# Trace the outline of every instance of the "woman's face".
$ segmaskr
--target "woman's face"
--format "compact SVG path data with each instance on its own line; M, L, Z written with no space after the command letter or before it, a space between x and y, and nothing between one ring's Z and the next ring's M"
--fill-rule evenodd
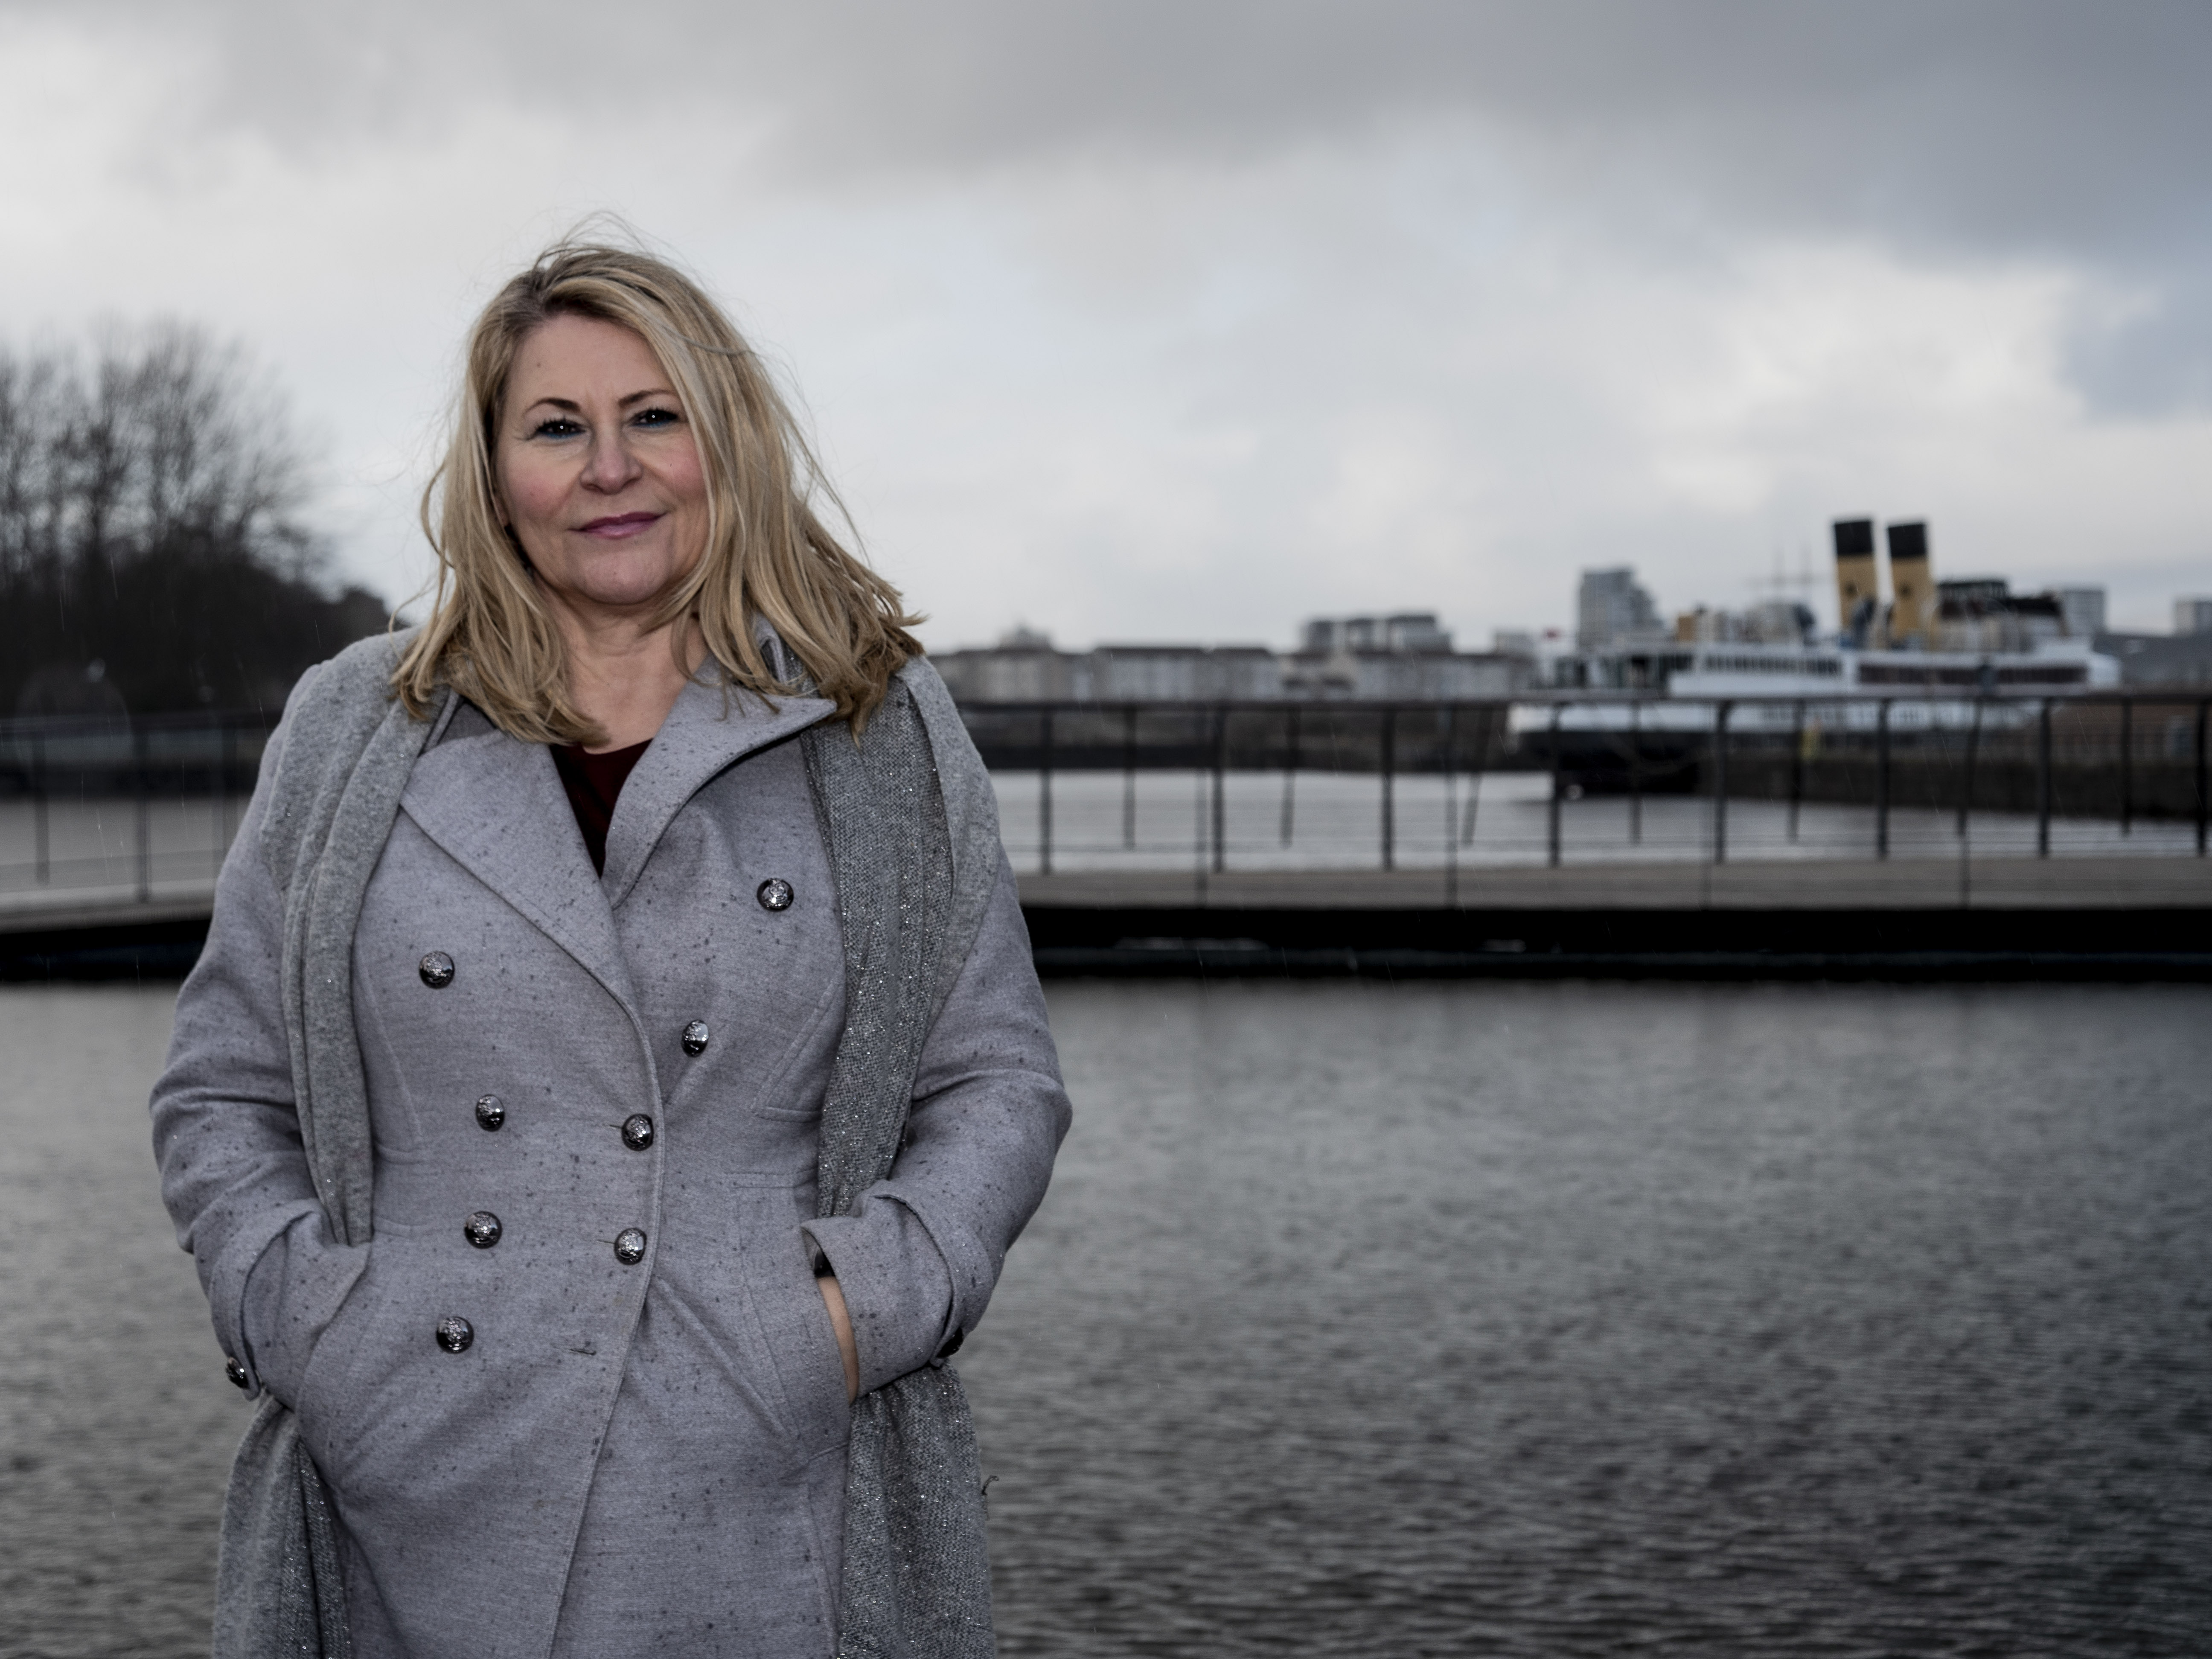
M581 615L599 617L650 610L692 571L705 550L708 486L690 423L667 376L642 337L628 328L598 319L563 313L544 323L523 339L511 371L496 439L495 464L503 513L544 587L556 602Z

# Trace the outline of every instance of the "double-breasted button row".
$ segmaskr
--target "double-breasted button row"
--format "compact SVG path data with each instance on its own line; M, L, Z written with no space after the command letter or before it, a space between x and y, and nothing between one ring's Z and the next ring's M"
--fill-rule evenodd
M437 1321L433 1334L439 1346L447 1353L460 1354L474 1343L474 1328L465 1317L451 1314ZM463 1235L472 1248L487 1250L499 1244L504 1226L495 1213L480 1210L465 1217ZM458 972L453 957L443 951L433 951L422 957L417 969L423 984L434 990L451 986ZM645 1151L653 1144L656 1127L651 1115L639 1112L626 1119L620 1128L623 1141L630 1150ZM641 1262L648 1249L647 1234L634 1226L620 1231L613 1243L614 1256L625 1266ZM489 1092L477 1098L473 1109L476 1122L485 1132L499 1132L506 1123L507 1109L501 1097ZM763 884L757 896L765 909L781 910L791 905L790 884L773 878ZM682 1043L687 1054L696 1056L707 1048L710 1033L704 1021L692 1020L683 1029ZM250 1386L250 1377L237 1359L226 1361L226 1375L241 1388Z

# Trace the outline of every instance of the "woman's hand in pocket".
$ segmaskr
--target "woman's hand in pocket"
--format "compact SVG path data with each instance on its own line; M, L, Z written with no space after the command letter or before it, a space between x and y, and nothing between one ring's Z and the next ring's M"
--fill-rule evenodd
M814 1280L823 1300L832 1324L842 1360L848 1404L856 1398L859 1389L859 1362L848 1312L838 1282L834 1275L822 1274Z

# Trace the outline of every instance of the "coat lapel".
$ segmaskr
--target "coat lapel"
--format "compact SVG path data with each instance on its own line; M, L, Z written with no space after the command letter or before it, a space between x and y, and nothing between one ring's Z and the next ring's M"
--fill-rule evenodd
M609 908L621 904L673 817L698 790L737 761L823 720L834 711L827 699L803 696L779 696L773 710L760 697L739 690L694 682L684 688L660 730L624 784L610 827L602 885Z
M429 838L568 952L625 1006L635 1008L633 988L607 898L589 858L549 750L540 744L521 743L495 728L443 741L418 759L400 802L401 809Z

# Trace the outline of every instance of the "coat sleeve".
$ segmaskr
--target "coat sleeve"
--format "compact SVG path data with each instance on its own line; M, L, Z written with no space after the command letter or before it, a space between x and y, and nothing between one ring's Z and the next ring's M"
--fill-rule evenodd
M250 1395L267 1389L290 1405L313 1343L359 1274L368 1250L334 1243L317 1200L302 1146L282 1006L283 901L261 853L259 832L285 732L281 724L265 751L254 796L221 871L207 944L179 994L167 1063L151 1095L153 1141L165 1200L182 1246L193 1255L222 1351L244 1370Z
M889 1177L865 1192L854 1214L812 1220L805 1226L836 1274L853 1322L864 1390L875 1389L946 1353L981 1317L1008 1249L1041 1201L1071 1115L1012 871L1000 853L997 882L969 954L927 1038L917 1074L905 1140Z

